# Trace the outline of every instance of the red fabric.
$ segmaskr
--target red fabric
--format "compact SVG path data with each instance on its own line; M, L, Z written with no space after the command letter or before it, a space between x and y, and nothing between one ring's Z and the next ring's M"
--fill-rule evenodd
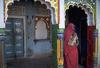
M95 27L96 26L88 26L88 39L87 37L88 41L87 52L87 68L93 68L93 53L95 50L95 45L94 47L95 44L93 36L94 31Z
M78 68L78 54L77 45L75 43L74 46L70 46L68 43L68 42L70 38L73 33L74 31L75 33L74 29L74 25L72 23L68 24L68 25L65 29L64 42L64 68Z

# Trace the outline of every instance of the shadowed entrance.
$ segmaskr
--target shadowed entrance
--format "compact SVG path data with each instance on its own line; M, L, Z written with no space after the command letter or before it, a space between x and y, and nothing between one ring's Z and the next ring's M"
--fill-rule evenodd
M68 24L68 22L72 22L75 26L76 31L78 35L79 41L78 49L79 53L79 64L80 64L86 68L86 63L87 65L86 61L87 63L86 59L87 61L87 15L86 15L84 10L81 9L81 7L74 6L70 5L68 10L66 10L66 17L65 15L66 20L66 24Z

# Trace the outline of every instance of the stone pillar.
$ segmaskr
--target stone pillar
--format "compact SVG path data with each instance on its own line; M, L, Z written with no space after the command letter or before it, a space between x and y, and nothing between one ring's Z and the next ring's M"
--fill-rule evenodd
M0 28L5 28L4 17L4 0L0 0Z
M5 28L4 17L4 0L0 0L0 68L4 68L4 63L3 58L4 60L3 51L3 43L2 38L3 40L2 33L3 32L4 32L3 28Z
M63 56L63 52L64 42L63 43L64 35L64 29L58 29L57 34L57 56L58 68L63 68L64 60Z
M96 0L96 27L98 30L98 66L97 64L98 67L96 68L100 68L100 0Z
M3 46L4 48L4 38L5 34L4 31L5 33L4 29L1 29L0 27L0 68L4 68L4 55L3 51L4 53L3 48L4 50Z

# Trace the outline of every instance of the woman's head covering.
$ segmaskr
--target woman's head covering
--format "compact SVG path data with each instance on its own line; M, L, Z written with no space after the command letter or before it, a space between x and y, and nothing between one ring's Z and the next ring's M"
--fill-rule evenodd
M68 41L73 33L74 33L75 28L74 24L70 23L66 26L65 31L64 42L68 43Z

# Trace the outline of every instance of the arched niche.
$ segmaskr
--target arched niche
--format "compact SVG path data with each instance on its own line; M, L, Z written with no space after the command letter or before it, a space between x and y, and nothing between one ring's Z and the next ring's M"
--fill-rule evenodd
M83 58L83 57L85 58L85 60L87 60L87 64L83 65L86 66L86 65L89 66L87 65L89 61L91 61L91 59L87 59L88 56L88 54L92 55L93 53L92 52L90 53L90 50L89 49L91 49L91 47L95 44L93 44L90 46L90 44L89 44L90 42L89 42L90 40L94 40L92 37L94 36L92 36L92 32L94 32L94 29L95 29L95 22L94 22L94 11L93 11L93 8L89 4L82 4L83 3L69 2L69 3L67 3L67 6L65 10L65 11L73 8L73 7L77 7L77 9L81 9L81 11L82 13L79 13L80 12L74 11L76 9L74 8L74 10L72 10L73 11L73 13L70 13L70 15L69 16L71 16L73 19L72 20L79 20L79 18L75 18L78 17L79 15L77 14L84 15L85 17L83 18L82 16L81 19L80 19L81 21L78 21L76 23L73 24L77 25L76 27L76 31L78 35L79 42L80 44L79 44L79 51L80 51L80 55L79 56ZM89 36L89 29L91 30L91 32ZM83 61L79 60L79 62L83 62ZM67 20L68 21L66 24L68 24L69 21ZM76 14L74 14L74 12L76 12ZM78 25L76 23L80 23L80 24L78 24ZM87 40L89 38L89 40ZM92 39L90 39L91 37ZM66 15L67 16L67 14ZM79 26L79 25L81 25ZM91 28L91 27L93 27ZM92 28L94 28L92 29ZM83 55L85 55L83 56ZM84 12L84 13L83 12ZM83 13L83 14L82 13ZM74 17L75 16L75 17ZM67 18L67 17L66 17ZM81 19L82 19L82 20ZM73 21L74 22L74 21ZM84 44L84 45L83 44ZM83 48L83 49L82 49ZM85 56L85 57L84 57ZM89 57L90 58L90 57ZM86 61L85 62L86 62Z
M50 29L52 29L50 28L51 24L56 24L56 22L55 22L56 20L55 20L55 9L53 7L52 8L49 2L43 1L42 0L37 0L33 2L39 2L41 6L42 5L42 6L44 5L46 10L50 11L50 14L49 15L50 17L49 17L49 21L51 22L49 24L45 20L48 20L48 19L45 18L45 20L41 20L39 22L35 22L35 25L34 26L41 25L41 21L42 21L42 26L45 28L42 28L44 30L45 34L42 34L42 35L45 35L46 34L46 36L45 37L41 37L40 38L39 37L37 38L37 35L35 39L33 39L32 42L33 40L46 39L46 40L49 39L49 40L52 40L50 38L51 33L50 33ZM5 14L4 15L6 16L4 17L5 23L7 23L8 16L9 14L8 13L9 12L9 4L11 6L17 2L19 3L21 0L9 0L9 1L5 1L5 10L4 11L5 11ZM27 50L25 50L27 48L27 45L25 45L25 49L24 50L25 50L25 57L27 53ZM32 20L34 18L34 16L31 17ZM25 1L29 1L29 0L25 0ZM29 20L29 23L30 23L30 20ZM37 30L35 32L37 33ZM33 35L34 35L34 32L33 32ZM49 25L48 27L47 25ZM27 16L26 17L27 18ZM33 29L35 29L33 28ZM40 28L39 29L40 30ZM26 34L26 32L25 33ZM25 43L26 44L26 42ZM36 17L36 16L35 16ZM40 24L39 23L40 23ZM38 29L38 28L37 28ZM44 29L45 29L45 30ZM49 35L50 34L50 35ZM26 40L26 39L25 39ZM51 43L50 43L51 44Z
M84 3L86 4L82 3L81 3L70 1L72 2L67 2L69 3L65 4L65 10L66 12L67 8L68 10L70 5L79 7L83 9L87 15L87 22L88 26L95 26L94 15L93 7L87 3L88 4Z
M49 19L51 18L47 17L44 17L40 16L42 17L38 16L40 17L36 16L35 21L35 40L42 40L40 39L45 40L50 39L50 20Z

